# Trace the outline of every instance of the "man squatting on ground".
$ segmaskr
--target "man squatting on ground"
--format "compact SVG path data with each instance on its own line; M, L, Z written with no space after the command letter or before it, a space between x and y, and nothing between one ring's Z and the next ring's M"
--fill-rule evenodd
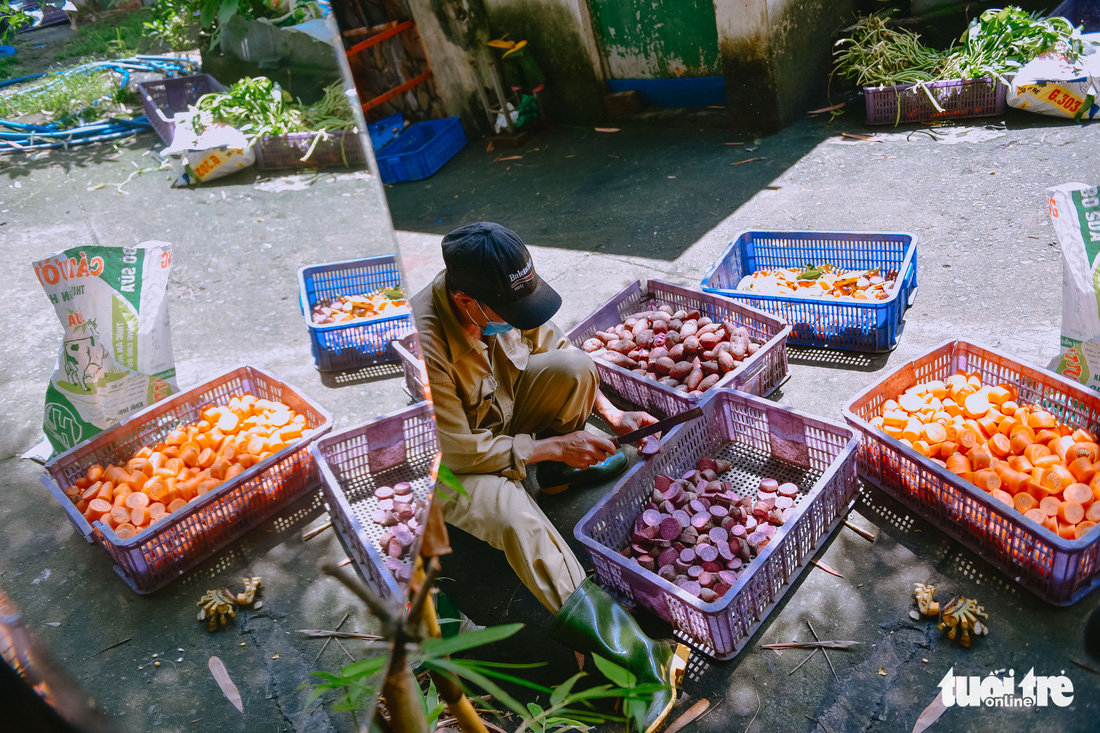
M537 464L537 482L545 494L612 476L626 469L627 459L608 438L583 430L593 408L618 436L656 421L648 413L618 411L600 391L596 366L587 354L573 346L551 319L561 305L561 298L536 272L526 246L514 232L495 223L474 223L452 231L441 240L445 270L411 300L431 388L443 461L457 475L468 495L443 504L446 521L502 550L524 584L555 617L550 634L578 651L597 653L632 671L640 684L655 683L664 685L646 708L630 712L641 732L659 729L675 700L675 655L668 644L645 637L630 614L585 575L580 562L522 484L529 467Z

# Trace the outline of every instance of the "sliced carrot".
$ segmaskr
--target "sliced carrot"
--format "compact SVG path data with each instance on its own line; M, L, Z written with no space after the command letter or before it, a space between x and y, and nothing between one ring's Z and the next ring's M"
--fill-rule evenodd
M147 507L142 506L131 509L131 522L136 527L140 527L149 522L149 512Z
M149 456L148 459L154 470L162 467L167 459L167 458L163 453L156 451Z
M175 458L179 457L180 450L178 446L167 446L163 451L164 456L168 459Z
M1067 487L1063 492L1063 497L1066 502L1075 502L1085 507L1092 503L1093 499L1093 494L1092 490L1088 485L1081 483L1074 483Z
M990 389L988 393L988 399L992 404L1001 405L1010 400L1011 396L1010 391L1003 386L997 386Z
M1090 521L1083 521L1075 526L1075 539L1080 539L1091 529L1096 526L1096 522Z
M946 466L948 470L955 474L960 475L971 472L972 470L969 459L964 455L960 453L954 453L946 459Z
M125 506L132 510L138 508L147 506L149 503L149 497L144 493L138 491L127 496L125 502Z
M1030 480L1030 475L1010 468L1000 474L1006 490L1013 495L1019 494L1023 494L1027 495L1027 487Z
M924 426L922 433L924 439L928 444L933 445L943 443L947 439L945 427L937 422L932 422Z
M1019 425L1019 421L1012 417L1006 417L998 423L998 432L1007 437L1011 437L1013 428Z
M103 500L109 503L113 500L113 485L111 481L100 482L100 488L96 495L96 498Z
M115 534L121 539L131 539L137 532L137 528L128 522L117 525L119 526L115 527Z
M1037 429L1052 428L1056 426L1056 422L1052 414L1045 411L1039 410L1030 414L1027 421L1028 426Z
M1057 527L1058 527L1057 531L1060 537L1064 539L1071 540L1076 539L1076 525L1058 522Z
M938 444L939 452L939 456L945 460L958 451L958 444L949 440L947 440Z
M1094 442L1077 441L1073 436L1064 439L1074 441L1067 452L1069 456L1086 457L1092 462L1097 462L1100 458L1100 445Z
M1039 503L1036 499L1026 492L1022 491L1014 495L1013 499L1015 508L1021 513L1026 514L1030 511L1037 509Z
M1086 511L1086 520L1089 521L1100 523L1100 502L1094 501L1094 503L1090 505Z
M1095 433L1094 433L1085 429L1078 429L1074 430L1073 437L1079 442L1100 443L1100 440Z
M990 492L993 498L1004 504L1010 508L1014 508L1014 504L1012 495L1005 491L1000 489L995 489Z
M1011 453L1011 446L1010 439L1001 433L995 433L988 444L993 454L1003 459Z
M1058 535L1059 529L1059 524L1055 516L1048 516L1047 520L1044 522L1044 526L1052 532Z
M992 467L993 458L991 451L983 444L975 447L968 453L972 467L976 470Z
M1023 456L1015 455L1009 459L1009 463L1010 467L1017 471L1028 473L1035 467Z
M1014 416L1018 410L1018 406L1016 402L1011 400L1008 400L1000 405L1001 412L1007 416Z
M1034 465L1041 458L1052 454L1051 450L1045 445L1038 443L1032 443L1025 448L1024 453L1024 457Z
M93 483L99 481L103 475L104 471L104 467L99 464L92 464L88 469L85 476Z
M130 476L121 467L114 465L109 465L104 471L102 479L116 483L127 480Z
M1059 432L1053 429L1041 429L1036 434L1034 440L1039 443L1045 444L1049 446L1052 441L1062 436ZM1052 453L1053 451L1053 447L1051 447Z
M231 411L226 411L217 420L216 426L222 433L235 433L239 428L239 419L236 414Z
M1059 506L1057 515L1060 520L1074 526L1084 520L1085 516L1085 508L1080 504L1073 501L1063 501Z
M200 496L216 488L220 485L221 481L214 479L205 479L196 490L196 495Z
M980 470L975 472L974 477L974 484L979 488L988 493L991 493L996 490L1000 490L1002 482L999 476L993 470Z
M231 465L227 470L225 477L227 481L231 479L244 472L247 469L239 463Z
M151 521L157 521L162 516L167 513L165 505L159 502L156 502L149 505L148 509Z
M1047 514L1040 509L1036 508L1025 511L1025 516L1035 522L1041 525L1045 523L1048 518Z
M214 450L207 448L201 452L197 460L198 465L203 468L209 468L214 463L218 456Z
M942 468L946 468L946 462L938 458L931 458L932 462L936 464Z
M979 436L975 431L969 428L965 428L959 432L956 440L964 451L969 451L979 444Z
M90 500L86 514L89 515L96 520L100 519L105 515L109 515L113 508L109 502L102 499L96 499Z
M1069 463L1068 469L1074 476L1076 480L1082 483L1087 484L1095 474L1096 470L1093 463L1089 461L1087 457L1081 457Z
M130 510L123 506L114 506L111 510L110 515L112 520L112 524L117 530L117 526L130 521Z
M984 435L987 439L999 433L999 425L996 419L987 415L978 419L977 421Z
M186 506L187 502L183 498L177 499L171 502L167 508L168 512L173 513L181 509Z
M195 443L190 441L181 448L180 458L186 466L196 466L199 462L199 456L202 449Z
M90 501L96 497L103 483L102 481L97 481L82 492L81 499L85 501Z
M1048 496L1040 500L1039 509L1045 513L1048 517L1056 516L1061 502L1055 497Z
M1035 466L1040 468L1063 467L1063 462L1055 455L1048 455L1038 458L1035 462Z
M1054 465L1045 469L1041 481L1042 485L1050 490L1051 494L1058 494L1075 481L1071 473L1066 469L1060 465Z
M980 392L976 392L966 397L963 404L964 413L970 417L977 418L985 415L988 411L990 406L986 395Z

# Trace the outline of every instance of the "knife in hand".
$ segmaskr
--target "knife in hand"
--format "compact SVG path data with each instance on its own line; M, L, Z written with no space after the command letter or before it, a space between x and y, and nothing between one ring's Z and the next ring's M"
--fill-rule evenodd
M643 438L656 433L665 431L677 425L702 416L702 409L698 406L677 415L657 421L657 422L626 434L612 439L618 446L637 442Z

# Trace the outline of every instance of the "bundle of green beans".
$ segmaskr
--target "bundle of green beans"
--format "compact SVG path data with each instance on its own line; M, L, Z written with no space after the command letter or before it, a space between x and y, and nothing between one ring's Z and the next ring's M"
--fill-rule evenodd
M891 17L882 13L862 18L853 28L850 36L837 42L834 54L836 59L833 73L854 81L861 86L888 86L929 82L942 78L940 70L944 62L943 54L920 43L918 35L906 30L887 27Z

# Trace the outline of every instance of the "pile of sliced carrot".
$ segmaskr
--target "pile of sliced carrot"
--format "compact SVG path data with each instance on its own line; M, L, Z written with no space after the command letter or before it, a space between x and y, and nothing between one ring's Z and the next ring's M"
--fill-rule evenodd
M896 400L885 401L882 414L871 419L872 425L1064 538L1079 539L1100 523L1100 445L1094 433L1060 424L1052 414L1034 406L1017 404L1018 392L1012 384L985 386L979 375L960 372L942 381L930 381L910 388Z
M123 465L94 465L65 492L89 522L100 521L109 525L120 539L127 539L229 480L298 439L313 433L304 417L283 404L246 394L231 398L226 405L206 407L201 413L202 420L176 428L155 445L142 447Z

